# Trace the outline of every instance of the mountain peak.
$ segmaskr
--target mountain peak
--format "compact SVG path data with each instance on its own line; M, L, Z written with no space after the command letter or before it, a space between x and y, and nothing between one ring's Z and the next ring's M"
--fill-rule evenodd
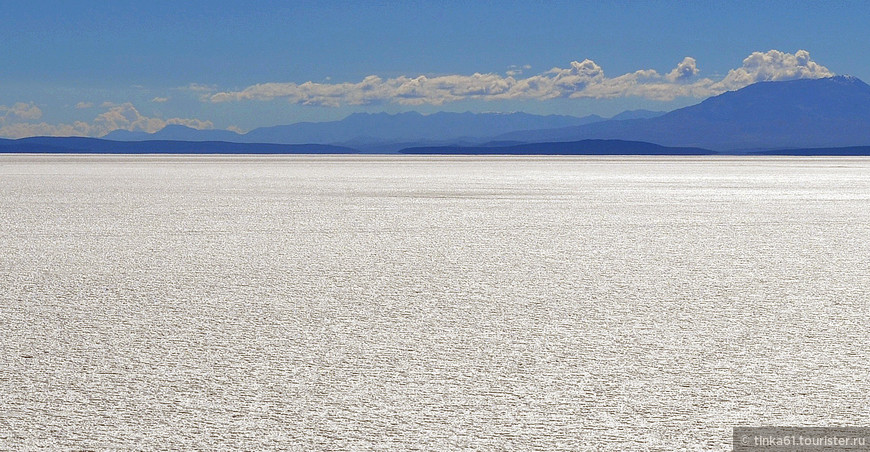
M870 87L870 86L857 77L850 75L840 75L829 78L833 81L842 84L851 85L863 87Z
M685 110L694 113L705 111L709 114L740 114L751 116L766 115L781 121L796 119L788 115L796 116L834 118L860 116L867 116L870 105L870 86L854 76L835 76L821 79L801 79L786 81L767 81L754 84L735 91L731 91L709 98L697 105L676 110L668 115L678 115Z
M827 78L759 82L735 91L730 91L707 99L698 104L676 110L656 118L627 121L607 121L589 125L562 129L506 134L495 138L502 140L537 141L573 141L585 139L620 139L650 142L666 146L691 146L723 151L731 150L822 147L863 146L870 144L870 87L858 78L850 76L837 76Z

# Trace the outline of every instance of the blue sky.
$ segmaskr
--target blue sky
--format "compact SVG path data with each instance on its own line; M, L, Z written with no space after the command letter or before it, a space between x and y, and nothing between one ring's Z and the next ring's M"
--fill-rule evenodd
M236 2L214 0L176 2L1 1L0 17L0 136L55 135L101 135L114 128L153 131L171 122L203 128L231 128L240 130L285 123L339 119L353 112L520 111L543 114L612 115L629 108L667 110L693 104L709 96L759 80L850 74L870 81L870 2L721 2L540 2L528 1L334 2Z

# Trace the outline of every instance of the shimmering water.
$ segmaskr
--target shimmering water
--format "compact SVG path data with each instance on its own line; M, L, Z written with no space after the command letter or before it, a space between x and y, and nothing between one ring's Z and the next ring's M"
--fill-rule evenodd
M870 159L758 158L167 157L5 156L0 161L0 449L354 449L729 450L732 425L870 425L870 263Z

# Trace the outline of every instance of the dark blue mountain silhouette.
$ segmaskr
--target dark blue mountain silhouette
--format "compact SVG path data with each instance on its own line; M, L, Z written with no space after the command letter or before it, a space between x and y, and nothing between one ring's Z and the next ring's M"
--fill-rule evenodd
M545 130L531 130L500 135L495 139L531 142L554 141L574 141L584 139L616 139L646 141L667 146L682 146L699 147L723 151L728 150L861 146L870 144L870 86L855 77L837 76L829 78L757 83L736 91L728 92L708 99L696 105L679 109L655 118L600 122L582 126Z
M358 153L355 149L337 146L316 144L299 144L295 145L260 143L238 143L215 141L176 141L160 140L138 141L118 141L78 137L32 137L15 140L0 139L0 153L82 153L105 154L299 154L337 154Z
M130 131L122 129L117 129L101 137L103 139L117 141L140 141L151 140L156 135L151 133L140 131Z
M118 141L77 137L33 137L21 139L0 139L0 153L111 154L344 154L361 152L356 149L332 145L312 144L239 143L208 141L175 141L159 140L137 141ZM491 154L514 155L705 155L718 153L707 149L688 147L667 147L645 142L617 140L582 140L577 142L530 143L500 142L491 142L485 145L412 147L399 151L408 154L469 154L474 155ZM862 156L870 155L870 146L851 147L788 149L752 152L763 155L795 155Z
M399 153L410 154L456 154L479 155L495 154L500 155L708 155L717 153L706 149L682 147L667 147L644 142L617 140L581 140L583 141L569 142L530 143L517 145L497 146L460 146L416 147L403 149Z

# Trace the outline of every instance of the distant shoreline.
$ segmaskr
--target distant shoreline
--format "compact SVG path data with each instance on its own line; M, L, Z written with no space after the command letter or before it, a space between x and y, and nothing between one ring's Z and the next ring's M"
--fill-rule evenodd
M613 140L584 140L568 142L555 142L473 146L410 146L394 152L365 152L351 147L321 144L298 144L244 143L217 141L182 141L170 140L148 141L117 141L94 138L72 137L34 137L14 140L0 138L0 154L52 154L173 155L271 155L338 154L405 155L551 155L557 156L582 155L626 156L635 155L645 156L662 155L678 156L705 155L813 156L870 156L870 146L827 147L751 150L715 151L698 147L669 147L641 141Z

